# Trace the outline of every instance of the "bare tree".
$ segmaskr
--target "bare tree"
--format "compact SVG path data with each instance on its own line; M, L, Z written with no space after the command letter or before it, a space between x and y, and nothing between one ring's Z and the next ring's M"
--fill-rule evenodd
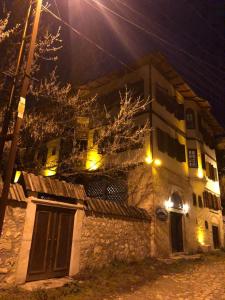
M119 95L120 100L116 111L107 110L105 106L100 104L98 100L98 95L90 98L81 96L79 89L75 89L68 83L63 85L58 74L57 66L58 54L62 46L62 42L59 29L53 34L47 30L43 31L45 34L39 36L39 40L36 47L35 58L33 65L31 82L29 94L29 102L21 135L19 147L21 154L21 168L37 173L40 172L40 164L29 156L29 153L33 154L42 150L46 143L53 139L58 138L63 140L65 144L70 144L69 150L57 162L58 172L62 175L66 176L83 173L100 174L111 174L118 171L123 171L127 169L131 162L129 160L115 164L110 164L119 153L130 151L130 149L140 149L145 142L146 136L149 131L149 125L147 121L140 123L137 122L137 115L145 112L149 104L149 99L134 98L131 91L127 90ZM92 131L93 135L91 141L88 140L87 148L81 150L80 143L80 138L78 133L80 130L79 118L85 118L87 121L87 134ZM85 158L88 163L90 152L97 152L99 161L94 163L100 167L96 168L91 164L87 163L85 168L77 167L77 161ZM0 36L2 36L2 40L9 37L17 27L7 31L6 29L8 17L0 23ZM51 70L46 77L42 69L43 64L49 64ZM10 64L9 69L13 70L15 63L15 56L13 55L9 58ZM20 87L20 81L24 74L25 58L24 60L17 86Z

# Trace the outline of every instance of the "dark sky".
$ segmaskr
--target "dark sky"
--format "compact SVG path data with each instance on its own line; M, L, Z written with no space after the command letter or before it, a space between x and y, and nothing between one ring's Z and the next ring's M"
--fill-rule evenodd
M209 100L218 119L225 127L225 62L224 57L225 51L225 0L113 0L95 0L106 6L108 9L96 4L91 0L64 0L60 0L60 10L64 13L63 17L68 19L71 24L125 63L130 63L154 50L159 50L167 57L169 61L199 95ZM70 39L67 35L66 51L70 50L70 60L72 79L75 83L89 80L121 68L120 64L100 51L95 49L81 38L77 38L74 34L70 34ZM127 19L131 24L112 13L109 9ZM143 29L137 28L139 25Z
M54 2L56 1L62 17L83 33L116 57L126 63L131 63L137 59L153 51L161 51L175 68L199 95L209 100L218 119L225 127L225 62L224 58L225 50L225 0L93 0L49 0L52 10L57 13ZM64 47L61 57L61 69L65 79L70 80L74 83L82 83L122 68L117 61L110 58L80 37L63 27ZM41 18L44 22L49 19L44 13ZM94 3L95 1L104 4L108 9ZM111 12L116 13L128 20L123 20Z

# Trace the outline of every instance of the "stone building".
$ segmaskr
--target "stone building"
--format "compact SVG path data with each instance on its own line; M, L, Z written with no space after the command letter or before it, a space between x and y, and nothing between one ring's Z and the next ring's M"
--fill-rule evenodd
M135 261L140 260L150 255L150 215L143 209L103 200L88 199L82 185L74 185L66 182L26 173L23 172L18 183L10 186L9 199L6 204L6 212L3 225L3 229L0 238L0 287L12 284L21 284L28 281L67 276L72 276L85 269L94 269L103 267L113 261Z
M142 125L148 119L150 123L151 131L146 138L145 145L118 153L113 156L102 155L98 149L87 154L87 162L92 165L94 169L101 169L101 162L104 166L128 162L132 167L129 172L128 179L128 203L145 209L152 215L151 232L151 255L156 256L166 256L179 252L192 253L198 251L206 251L224 247L224 238L217 165L214 142L214 137L223 133L224 129L220 126L212 114L210 105L207 100L200 98L193 90L176 72L161 54L157 53L146 57L132 67L133 71L112 75L108 77L99 78L81 87L82 95L86 97L97 95L112 107L119 104L119 93L126 86L136 95L151 99L149 109L138 115L135 122ZM91 143L95 130L94 128L89 135L88 143Z

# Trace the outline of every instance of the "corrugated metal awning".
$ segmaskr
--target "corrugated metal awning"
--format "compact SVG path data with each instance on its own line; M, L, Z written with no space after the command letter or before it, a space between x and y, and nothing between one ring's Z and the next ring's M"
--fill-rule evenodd
M35 175L30 173L22 172L22 175L25 187L26 190L29 191L46 194L56 196L80 200L84 200L87 199L87 198L83 185L69 183L65 181L62 181L57 179L53 179L48 177L38 176Z
M127 217L129 218L146 220L150 221L152 219L151 218L147 211L144 209L132 206L130 206L124 203L125 204L118 203L113 201L109 201L97 199L88 199L86 202L86 209L87 211L103 215L123 217Z

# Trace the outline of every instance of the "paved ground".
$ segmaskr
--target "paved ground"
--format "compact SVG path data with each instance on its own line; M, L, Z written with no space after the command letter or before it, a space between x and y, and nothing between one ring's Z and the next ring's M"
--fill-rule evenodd
M27 283L23 286L0 289L0 300L190 300L225 300L225 251L219 251L213 254L175 257L173 259L161 260L148 258L141 262L127 264L116 262L108 267L98 271L84 273L73 279L63 278Z
M166 300L176 299L177 300L191 299L202 300L200 299L209 300L220 300L225 299L225 258L221 257L215 261L213 260L199 264L194 265L190 264L188 268L180 273L175 273L158 277L156 280L147 282L141 287L123 295L114 296L113 300L149 300L147 299L155 300L159 299Z

